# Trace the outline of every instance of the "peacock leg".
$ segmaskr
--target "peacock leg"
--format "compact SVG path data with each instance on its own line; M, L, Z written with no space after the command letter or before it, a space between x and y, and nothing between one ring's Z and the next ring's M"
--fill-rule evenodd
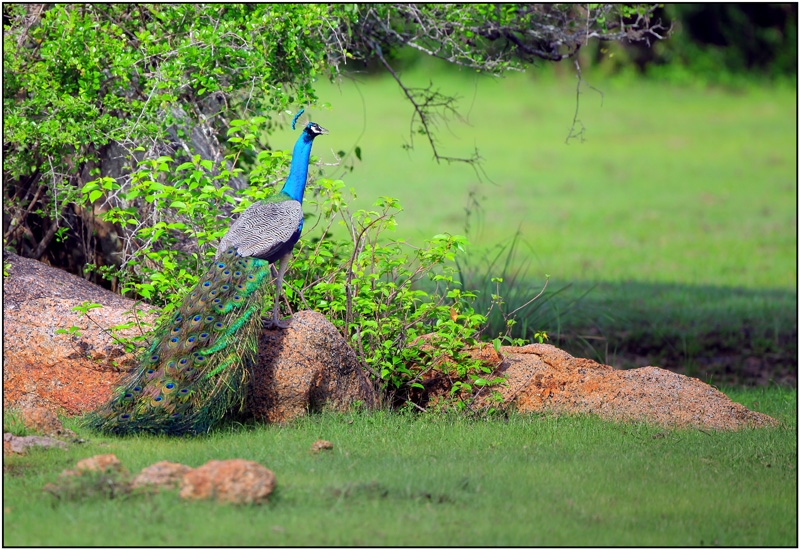
M282 287L284 275L288 267L292 254L290 252L280 258L276 279L276 294L274 302L273 313L272 318L262 318L262 327L268 329L278 328L285 329L289 327L289 321L285 321L279 320L280 299L282 294Z

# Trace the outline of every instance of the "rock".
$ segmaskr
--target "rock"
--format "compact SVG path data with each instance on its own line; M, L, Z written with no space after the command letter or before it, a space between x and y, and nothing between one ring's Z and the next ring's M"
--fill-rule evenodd
M70 430L64 428L63 425L55 413L48 409L43 407L22 407L19 412L25 427L30 430L41 434L59 436L75 436L75 433Z
M166 461L160 461L145 468L132 480L132 487L135 488L148 486L170 488L176 488L180 486L184 475L193 469L183 464Z
M114 498L131 492L130 474L114 454L95 455L95 456L78 461L74 469L63 470L59 475L56 483L48 483L42 487L43 491L60 500L77 500L97 495L101 495L107 498Z
M318 440L313 443L310 449L312 453L318 453L323 450L332 450L333 446L332 442L325 440Z
M103 329L133 320L134 316L128 313L137 304L77 277L34 260L8 255L12 265L9 277L5 279L4 322L4 406L9 407L37 406L71 415L84 414L110 398L112 389L135 363L135 358L115 343ZM342 411L358 400L371 407L376 401L375 393L353 352L335 328L320 313L298 312L292 319L290 329L264 332L260 343L262 351L253 377L249 402L250 414L260 420L283 422L326 406ZM104 308L91 310L93 322L71 310L84 301L100 303ZM79 326L81 337L56 334L56 329L74 326ZM157 310L146 305L147 316L143 323L153 321ZM137 334L138 328L120 333L126 336Z
M289 329L263 330L259 345L258 366L255 370L248 396L246 408L256 419L271 422L285 422L325 407L340 411L347 410L354 402L359 401L370 407L376 404L376 396L372 385L362 369L355 354L333 325L322 314L311 311L301 311L292 316Z
M185 474L182 479L180 496L186 500L215 498L218 502L225 502L239 504L256 504L265 502L268 496L274 489L276 481L275 474L260 464L242 459L222 460L224 461L213 460Z
M107 329L136 319L130 312L136 303L64 271L50 267L38 261L8 254L3 257L11 263L10 274L4 280L3 318L4 323L3 352L3 388L4 408L40 407L73 416L91 410L110 397L112 387L124 370L133 366L133 356L125 352L123 347L113 341ZM99 303L103 306L82 317L73 308L85 301ZM59 329L67 330L73 326L79 327L80 336L55 333ZM138 327L120 332L124 337L139 334ZM151 306L141 306L144 311L152 311ZM152 321L152 316L140 321Z
M106 454L102 455L97 455L78 461L74 470L65 470L61 472L60 477L78 476L88 472L100 472L124 475L128 475L128 471L114 454Z
M103 330L135 319L129 312L137 304L72 275L37 262L10 254L10 276L4 280L3 396L5 408L41 407L70 415L86 413L108 399L125 371L135 365L133 358ZM722 393L699 380L654 367L619 371L586 359L577 359L551 345L535 344L519 348L503 346L499 355L490 345L477 346L468 353L508 378L506 385L496 387L507 405L523 412L575 412L595 414L611 420L635 420L675 427L691 426L722 430L777 424L774 419L732 402ZM322 314L303 310L292 317L288 330L263 330L259 344L260 349L247 400L247 412L260 421L285 422L325 407L342 411L359 401L371 408L378 400L352 349ZM411 398L434 399L453 387L450 377L428 371L422 375L423 390ZM105 307L90 311L91 321L71 309L85 301L100 303ZM78 326L82 336L56 334L55 329ZM38 412L35 424L54 429L55 425ZM478 393L477 403L489 406L490 390ZM23 443L4 442L4 449L24 448ZM156 310L146 306L147 322L153 321ZM137 328L122 333L128 337L137 333ZM424 336L419 342L422 348L428 344Z
M16 436L10 433L4 433L3 438L3 444L4 454L24 454L27 448L37 446L47 448L51 448L55 447L59 448L66 449L67 445L62 441L45 436Z
M655 367L646 367L628 370L617 370L590 360L575 358L554 346L543 344L532 344L521 348L501 347L505 360L503 375L507 377L507 385L496 387L503 397L506 406L511 405L521 412L589 413L605 419L620 421L642 421L670 427L693 427L720 430L734 430L746 427L774 426L778 422L769 416L749 410L702 381Z

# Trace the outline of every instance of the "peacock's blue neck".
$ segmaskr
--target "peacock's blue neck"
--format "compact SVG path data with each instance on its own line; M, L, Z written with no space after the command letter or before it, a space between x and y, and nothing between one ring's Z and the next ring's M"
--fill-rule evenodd
M304 130L295 144L289 174L282 191L297 201L302 202L307 179L310 154L313 142L313 136Z

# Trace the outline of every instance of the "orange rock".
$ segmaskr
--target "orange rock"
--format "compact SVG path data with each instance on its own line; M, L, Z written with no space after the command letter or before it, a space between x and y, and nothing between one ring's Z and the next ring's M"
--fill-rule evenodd
M105 454L103 455L97 455L78 461L75 470L65 470L61 475L78 475L87 472L117 472L123 474L127 474L127 470L114 454Z
M122 346L113 341L106 329L135 319L129 312L136 303L73 275L37 261L10 254L5 257L11 264L9 276L4 278L3 327L3 388L4 408L42 407L51 411L74 415L90 411L110 396L112 387L126 367L132 366L132 354L126 354ZM73 308L85 301L100 303L104 308L91 310L89 317L80 315ZM72 326L77 327L81 335L57 334L58 329L68 330ZM135 328L121 333L124 337L139 334L139 329ZM144 310L152 310L151 306L143 306Z
M777 424L776 420L766 415L749 410L702 381L655 367L646 367L622 371L585 359L575 358L562 350L546 344L532 344L521 348L505 347L501 349L506 359L503 373L507 378L507 384L498 388L506 405L513 404L519 412L589 413L611 420L628 420L654 423L670 427L694 427L721 430L734 430L749 426L768 426Z
M213 460L200 467L186 473L182 478L180 496L185 499L215 499L219 502L226 502L238 504L255 504L265 502L269 494L274 490L276 479L274 473L258 463L241 459L222 460Z
M73 276L33 260L7 255L12 266L4 288L3 389L4 407L38 406L68 414L81 414L105 402L126 368L134 365L132 356L114 343L104 329L134 319L128 312L135 303ZM552 411L590 413L607 419L644 421L674 427L690 426L723 430L776 424L775 420L730 401L724 394L696 379L652 367L620 371L587 359L578 359L550 345L534 344L518 348L504 346L499 354L488 343L466 351L493 369L492 376L505 375L508 383L496 387L507 404L522 412ZM248 393L247 408L256 419L271 422L285 422L324 407L343 411L357 401L373 407L378 398L352 350L334 327L319 313L305 311L294 314L289 329L262 332L259 357ZM411 396L419 403L446 395L452 387L452 377L426 367L420 368L424 389L413 389ZM105 306L90 313L92 320L79 316L72 308L84 301L98 302ZM56 329L77 326L83 335L79 337L55 333ZM483 388L477 394L478 405L493 393ZM413 344L425 349L432 335L425 335ZM448 358L432 358L434 365L448 364Z
M52 435L76 435L72 431L64 428L61 422L55 413L48 409L43 407L25 407L19 410L23 422L27 429L41 434Z

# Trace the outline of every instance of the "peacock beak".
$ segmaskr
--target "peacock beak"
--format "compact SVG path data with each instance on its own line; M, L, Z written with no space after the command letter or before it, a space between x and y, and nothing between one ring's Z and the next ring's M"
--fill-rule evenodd
M320 130L320 134L328 134L329 132L328 130L320 126L318 126L319 130Z

